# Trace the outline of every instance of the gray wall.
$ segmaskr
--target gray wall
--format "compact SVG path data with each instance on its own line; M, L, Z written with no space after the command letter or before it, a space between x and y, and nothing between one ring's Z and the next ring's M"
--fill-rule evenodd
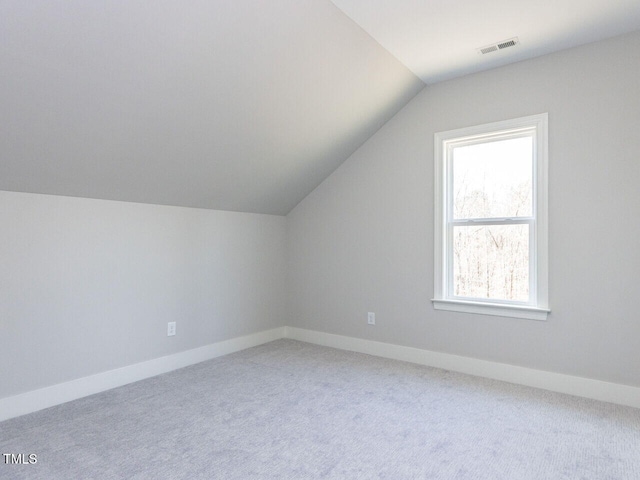
M260 215L20 193L0 192L0 398L232 338L284 325L284 272L285 217ZM168 321L177 321L177 336L167 338L166 331Z
M635 304L640 294L640 63L640 32L427 87L288 215L289 324L293 326L581 376L640 386L640 315ZM436 311L430 301L433 295L433 132L549 112L550 169L550 302L552 313L546 322ZM377 313L377 326L366 325L367 310Z

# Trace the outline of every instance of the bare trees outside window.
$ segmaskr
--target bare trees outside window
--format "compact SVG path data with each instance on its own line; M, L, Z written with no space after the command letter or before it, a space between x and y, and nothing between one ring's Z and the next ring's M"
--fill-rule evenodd
M454 147L452 154L453 206L453 292L455 296L466 297L523 301L529 301L529 223L510 223L515 219L521 220L531 218L532 212L533 162L533 137L529 134L525 136L483 143Z

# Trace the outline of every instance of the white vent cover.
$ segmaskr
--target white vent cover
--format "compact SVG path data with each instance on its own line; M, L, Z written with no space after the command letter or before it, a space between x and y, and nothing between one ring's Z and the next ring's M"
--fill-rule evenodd
M518 37L515 37L493 44L482 47L477 49L478 53L482 55L507 48L515 46L520 43Z

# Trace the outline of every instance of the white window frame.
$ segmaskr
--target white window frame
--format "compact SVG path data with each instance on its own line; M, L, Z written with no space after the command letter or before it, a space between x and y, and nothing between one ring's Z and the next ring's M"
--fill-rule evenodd
M434 137L435 194L434 291L433 305L434 309L470 313L539 320L546 320L549 312L548 295L548 113L436 133ZM530 275L530 302L458 297L453 294L452 227L454 223L452 209L453 203L451 193L453 186L451 154L453 147L485 140L490 141L496 137L518 136L533 131L533 211L531 217L512 219L498 219L476 220L473 224L528 224L530 233L529 247Z

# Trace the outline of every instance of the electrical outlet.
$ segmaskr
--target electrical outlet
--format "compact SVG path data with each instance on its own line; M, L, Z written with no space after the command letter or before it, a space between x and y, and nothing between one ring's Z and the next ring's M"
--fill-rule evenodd
M373 312L368 312L367 323L370 325L375 325L375 313Z
M176 322L168 322L167 329L167 336L174 336L176 333Z

